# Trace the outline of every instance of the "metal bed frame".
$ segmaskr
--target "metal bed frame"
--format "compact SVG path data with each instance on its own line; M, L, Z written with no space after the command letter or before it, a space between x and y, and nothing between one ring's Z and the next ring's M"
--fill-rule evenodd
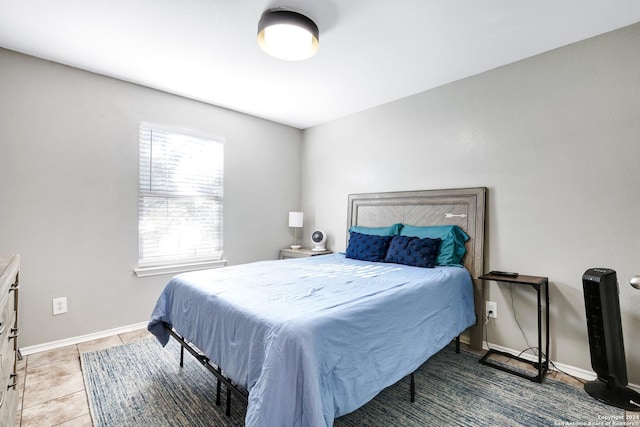
M216 402L217 407L221 405L220 393L222 384L224 384L227 390L226 399L226 408L225 413L228 417L231 413L231 395L235 394L244 405L248 404L248 393L242 388L232 383L232 381L224 375L220 367L211 362L211 360L192 344L186 340L166 324L165 327L173 338L180 343L180 367L184 366L184 351L185 349L210 372L216 377Z
M246 405L248 404L248 392L235 384L223 374L220 367L211 362L211 360L192 344L186 340L166 324L165 327L173 338L181 345L180 352L180 367L184 367L184 351L185 349L210 372L216 377L216 406L221 406L221 400L220 396L221 386L223 383L227 389L225 414L230 417L231 411L231 395L234 394L238 397L240 401ZM415 371L410 374L410 401L414 404L416 391L415 375ZM460 354L460 335L455 337L455 350L456 354Z

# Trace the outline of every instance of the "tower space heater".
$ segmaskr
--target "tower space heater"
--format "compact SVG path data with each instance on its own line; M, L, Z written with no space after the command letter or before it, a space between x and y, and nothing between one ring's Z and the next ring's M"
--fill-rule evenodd
M640 410L640 394L627 387L628 383L619 301L619 292L616 271L605 268L593 268L586 271L582 278L592 367L598 376L597 380L586 383L583 388L589 395L606 404L627 410Z

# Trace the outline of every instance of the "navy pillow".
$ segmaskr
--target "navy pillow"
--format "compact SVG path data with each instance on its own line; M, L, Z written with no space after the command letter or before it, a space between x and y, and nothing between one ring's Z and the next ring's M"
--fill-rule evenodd
M407 236L411 236L421 238L441 238L442 240L436 262L437 265L458 266L462 267L462 260L466 252L465 242L469 240L469 237L460 227L451 225L416 227L418 226L403 225L400 235Z
M349 241L346 253L346 257L360 260L377 262L384 261L385 256L390 243L393 236L382 236L363 234L351 231Z
M441 239L421 238L406 236L394 236L391 241L385 258L385 262L401 264L419 267L433 268L435 266Z

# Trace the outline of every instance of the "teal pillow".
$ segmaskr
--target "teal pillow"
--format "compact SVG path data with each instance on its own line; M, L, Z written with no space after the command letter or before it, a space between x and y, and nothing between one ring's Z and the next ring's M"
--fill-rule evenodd
M357 226L353 226L349 228L349 232L356 232L362 234L382 236L394 236L399 235L403 225L399 223L390 226L382 227L371 227Z
M441 239L438 255L436 261L436 265L449 266L463 266L462 259L466 253L465 242L469 240L469 237L460 227L452 225L416 227L418 226L403 225L400 234L402 236L406 236L422 238Z

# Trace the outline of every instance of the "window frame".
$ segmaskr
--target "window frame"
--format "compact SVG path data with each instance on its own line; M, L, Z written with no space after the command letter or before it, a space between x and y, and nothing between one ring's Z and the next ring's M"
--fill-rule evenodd
M141 257L141 204L143 197L168 197L186 200L197 196L192 195L168 195L161 192L156 192L155 196L153 192L145 193L141 185L141 169L142 133L143 129L194 138L208 140L221 145L222 153L222 181L220 197L222 213L224 209L224 160L225 138L220 135L216 135L175 127L146 122L140 122L138 129L138 237L138 266L134 270L137 277L142 277L165 274L170 274L225 266L227 262L224 258L223 244L223 212L220 220L220 230L221 248L219 256L208 255L185 258L179 258L145 261Z

